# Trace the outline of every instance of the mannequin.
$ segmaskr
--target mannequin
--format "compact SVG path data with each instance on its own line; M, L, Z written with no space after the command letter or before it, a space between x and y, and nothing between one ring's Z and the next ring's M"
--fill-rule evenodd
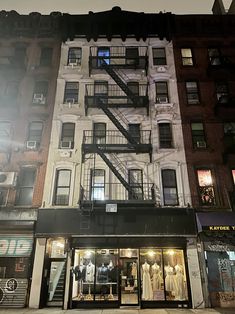
M105 264L103 262L102 265L98 268L97 277L97 281L100 283L104 283L108 282L108 270L107 266L103 265Z
M175 267L176 274L175 275L175 285L176 283L175 299L180 300L185 300L185 286L183 270L183 266L177 263Z
M95 266L90 260L86 267L86 276L85 278L86 282L94 282Z
M137 287L137 263L134 261L131 266L131 275L134 281L134 287Z
M83 265L82 260L81 260L79 265L75 266L74 270L73 271L74 275L75 273L75 279L76 281L80 281L80 280L84 281L85 279L86 272L85 265Z
M149 270L150 272L150 266L145 259L145 263L142 266L142 299L145 300L152 300L153 298L153 294L151 282L150 275Z
M165 287L166 291L170 292L174 291L175 287L174 278L174 270L172 266L168 263L167 267L166 265L165 268L165 275L166 273L165 282Z
M153 291L160 290L161 290L161 284L163 283L163 279L161 275L161 269L159 265L158 265L156 261L151 267L152 282L153 290Z

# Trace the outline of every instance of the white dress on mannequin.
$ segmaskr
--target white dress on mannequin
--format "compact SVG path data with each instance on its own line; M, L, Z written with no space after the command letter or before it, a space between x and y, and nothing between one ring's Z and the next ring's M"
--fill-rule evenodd
M152 282L153 291L159 290L161 289L161 285L163 281L161 274L161 270L160 266L156 263L155 263L151 266Z
M149 270L150 272L150 266L146 261L142 266L142 299L145 300L152 300L153 298L153 293L150 276Z
M178 264L175 267L176 274L175 277L175 282L176 288L175 295L175 299L180 300L185 300L185 285L183 271L183 266Z
M174 291L175 287L174 278L174 271L173 266L172 268L169 264L168 266L165 266L165 275L166 273L165 282L165 287L166 291L172 291L170 292Z

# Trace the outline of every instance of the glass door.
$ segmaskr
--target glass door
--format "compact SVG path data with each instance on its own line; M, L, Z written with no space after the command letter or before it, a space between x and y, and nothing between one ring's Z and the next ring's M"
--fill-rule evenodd
M139 303L139 289L138 258L137 256L138 250L134 249L121 249L120 252L120 274L121 278L120 279L121 287L120 291L121 295L121 305L138 305Z

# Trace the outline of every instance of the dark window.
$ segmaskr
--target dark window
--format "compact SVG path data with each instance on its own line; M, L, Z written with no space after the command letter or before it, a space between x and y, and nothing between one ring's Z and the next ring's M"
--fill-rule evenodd
M216 66L217 65L221 65L221 56L220 49L218 48L209 48L208 51L208 53L210 65Z
M38 121L34 121L29 124L29 129L27 143L27 148L31 148L35 149L39 147L41 140L42 133L43 127L43 123Z
M199 95L198 84L196 81L188 81L187 83L186 81L186 86L187 100L188 104L198 104L200 103L199 99Z
M44 104L46 103L46 99L48 91L48 81L37 81L35 84L33 98L33 104L45 105Z
M82 51L82 49L80 48L70 48L68 54L68 65L76 66L81 65Z
M73 149L74 147L74 143L75 127L75 123L63 123L62 127L61 140L60 144L60 148L65 149Z
M153 65L165 65L167 64L166 59L165 48L153 48Z
M98 67L102 65L105 61L106 64L110 64L110 48L108 47L98 47L97 53L98 59Z
M15 49L14 64L16 64L18 66L24 66L26 62L26 47L24 47L18 46L20 47L15 47Z
M5 95L10 98L16 98L16 97L18 94L19 82L17 81L8 81L7 84L5 92Z
M185 66L193 66L193 59L192 52L191 48L182 48L181 51L182 65Z
M220 103L228 103L229 94L228 85L226 81L220 81L215 83L217 84L215 85L216 89L216 95L217 99L219 102Z
M94 134L92 135L94 135L93 142L97 144L105 144L106 140L106 124L104 123L94 123L93 126L93 130Z
M159 82L154 83L156 84L156 103L169 103L168 90L168 86L167 82L163 81Z
M59 170L57 170L56 175L55 195L54 200L54 205L60 205L64 206L69 205L70 183L71 185L71 170L63 169Z
M102 169L91 169L91 195L90 193L91 200L104 200L105 190L105 171Z
M0 121L0 151L7 149L10 146L11 142L11 132L12 128L11 127L11 123L6 121Z
M16 205L32 205L33 196L33 192L36 174L36 169L32 168L28 168L24 167L26 168L21 169L18 181L17 193L16 200Z
M141 141L141 137L140 124L128 124L128 129L129 133L134 140L138 143L142 142Z
M143 198L143 174L141 169L129 169L128 172L128 179L130 188L129 195L129 199L138 199L142 200Z
M169 169L165 169L161 171L162 177L163 195L164 201L164 205L169 206L174 206L179 204L178 199L177 185L176 178L176 174L175 170Z
M130 90L134 95L138 97L139 95L139 83L137 82L128 82L127 85ZM128 96L128 103L133 103L133 102Z
M99 95L99 99L104 103L107 103L108 101L108 82L106 81L95 81L94 88L94 96L98 97Z
M173 147L172 138L172 132L170 123L159 123L159 147L162 148L171 148Z
M207 147L203 123L201 122L193 122L192 124L191 122L191 127L192 137L193 147L196 148L205 148Z
M79 84L78 82L77 82L66 82L65 88L64 99L64 103L78 103Z
M206 206L212 206L216 204L214 186L213 181L212 174L210 169L198 169L197 172L198 184L199 192L199 196L201 205Z
M225 123L224 124L224 146L226 150L233 150L235 146L235 122L227 122Z
M42 48L41 48L40 65L43 66L50 66L52 62L52 60L53 48L49 47L44 47Z
M126 64L136 64L136 66L139 62L139 54L138 47L128 47L130 48L126 48Z

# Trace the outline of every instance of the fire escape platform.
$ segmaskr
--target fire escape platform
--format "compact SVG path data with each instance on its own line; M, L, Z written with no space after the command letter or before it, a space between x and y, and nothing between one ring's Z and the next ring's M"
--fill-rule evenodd
M100 149L105 153L118 153L137 153L135 154L142 153L151 153L152 151L152 145L150 144L140 144L136 145L128 144L98 144L100 145L94 144L82 144L82 151L85 153L97 153L98 149Z

